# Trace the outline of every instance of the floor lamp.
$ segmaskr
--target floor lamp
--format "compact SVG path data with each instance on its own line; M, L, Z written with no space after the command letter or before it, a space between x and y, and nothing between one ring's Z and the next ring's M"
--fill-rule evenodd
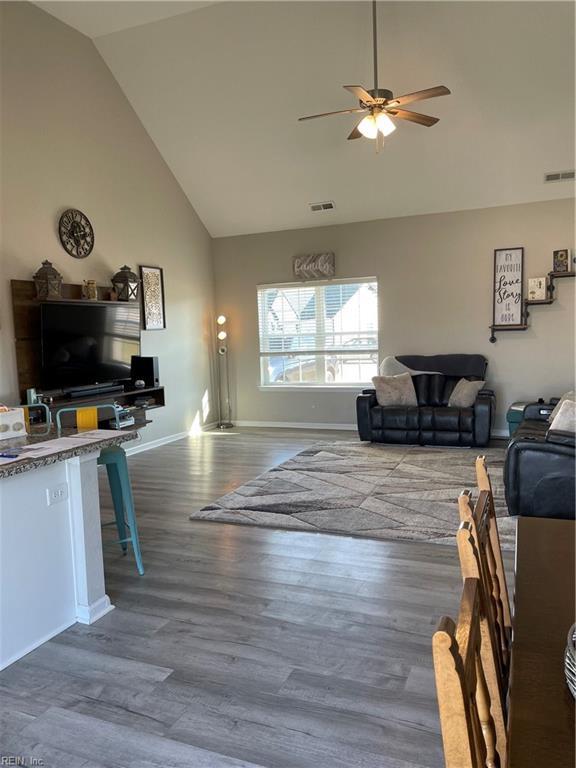
M217 329L218 354L222 361L218 368L218 386L219 418L218 429L227 429L233 427L232 418L232 413L230 397L228 354L228 335L226 328L227 318L223 315L219 315L216 320ZM224 389L224 419L222 411L222 392Z

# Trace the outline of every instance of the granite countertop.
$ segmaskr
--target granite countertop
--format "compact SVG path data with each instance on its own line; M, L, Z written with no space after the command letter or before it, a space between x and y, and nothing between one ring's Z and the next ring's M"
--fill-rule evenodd
M34 458L23 457L13 462L0 465L0 479L13 476L61 461L91 453L98 452L102 449L134 440L140 435L136 428L121 430L110 430L112 434L101 439L95 439L88 443L69 440L70 446L48 455ZM75 429L63 429L59 431L53 425L48 433L43 429L33 428L31 433L25 437L4 440L0 440L0 452L13 448L17 448L75 435L81 436L81 432Z

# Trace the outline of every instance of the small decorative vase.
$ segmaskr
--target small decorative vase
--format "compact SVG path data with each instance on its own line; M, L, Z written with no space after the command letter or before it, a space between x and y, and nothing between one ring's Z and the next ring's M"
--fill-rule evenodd
M94 280L88 280L84 282L82 288L82 298L88 300L97 300L98 296L96 281Z

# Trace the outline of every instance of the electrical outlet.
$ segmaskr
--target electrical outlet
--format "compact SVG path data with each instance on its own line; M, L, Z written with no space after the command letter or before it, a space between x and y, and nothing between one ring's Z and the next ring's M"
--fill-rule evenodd
M60 503L68 499L68 487L67 483L63 483L58 485L51 488L46 489L47 505L49 506Z

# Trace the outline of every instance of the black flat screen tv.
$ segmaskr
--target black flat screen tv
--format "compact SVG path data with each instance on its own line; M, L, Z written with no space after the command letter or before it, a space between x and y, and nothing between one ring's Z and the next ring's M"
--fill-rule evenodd
M131 356L140 354L140 308L138 303L123 302L103 304L86 302L46 302L41 305L41 386L45 389L65 389L88 385L115 382L130 378Z

